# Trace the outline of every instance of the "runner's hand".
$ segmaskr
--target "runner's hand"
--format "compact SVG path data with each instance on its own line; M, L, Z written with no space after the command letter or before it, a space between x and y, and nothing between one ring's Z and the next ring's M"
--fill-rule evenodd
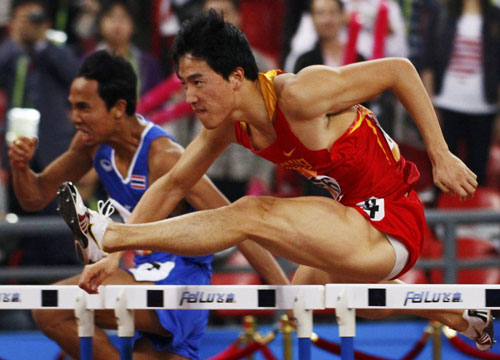
M98 294L98 287L110 276L118 269L120 258L120 256L112 256L117 254L115 254L111 254L96 263L85 266L80 278L79 287L86 291L90 294Z
M466 199L473 196L478 185L477 180L477 175L472 172L461 160L449 151L439 154L438 158L434 157L433 166L433 174L434 182L444 193L451 193L457 196L462 200Z
M10 145L8 153L9 158L10 162L11 168L19 170L29 168L29 163L35 154L37 139L35 138L19 137Z

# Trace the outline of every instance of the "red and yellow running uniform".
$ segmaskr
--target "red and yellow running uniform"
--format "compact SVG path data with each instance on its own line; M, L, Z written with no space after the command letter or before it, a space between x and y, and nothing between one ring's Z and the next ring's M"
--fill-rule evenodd
M357 105L357 117L344 134L332 144L331 149L311 150L305 147L292 130L277 104L273 81L274 77L282 73L279 69L258 75L266 103L270 121L274 121L274 128L278 138L268 147L257 151L252 147L247 130L247 123L236 123L236 136L239 143L258 155L276 164L299 172L316 184L328 190L336 200L345 205L356 209L371 222L374 227L403 243L409 251L410 259L400 275L410 269L416 261L421 250L426 226L423 208L413 189L420 176L415 164L407 161L400 155L398 146L383 130L372 112L361 105Z

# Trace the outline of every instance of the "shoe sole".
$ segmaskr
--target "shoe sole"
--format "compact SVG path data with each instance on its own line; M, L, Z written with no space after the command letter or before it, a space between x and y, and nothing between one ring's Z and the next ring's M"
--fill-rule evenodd
M59 187L58 196L58 207L57 209L75 236L75 250L78 260L83 264L89 264L88 253L88 240L80 228L78 216L70 185L64 183Z
M493 346L495 342L494 336L494 332L493 321L495 318L490 314L488 321L489 321L487 325L484 329L483 331L487 333L491 339L491 345L485 345L488 346L483 349L484 348L480 348L480 346L485 346L477 343L475 344L478 346L476 346L479 350L484 351L490 350Z

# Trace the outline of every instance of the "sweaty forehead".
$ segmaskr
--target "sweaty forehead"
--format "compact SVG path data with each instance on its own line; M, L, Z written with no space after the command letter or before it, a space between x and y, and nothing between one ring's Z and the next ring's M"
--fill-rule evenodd
M78 77L72 82L70 90L70 101L72 99L84 97L88 99L98 95L98 82L95 80L90 80L83 77Z
M178 75L182 78L187 78L196 74L203 76L206 76L214 72L210 67L205 60L194 57L190 55L185 55L180 59L178 69Z

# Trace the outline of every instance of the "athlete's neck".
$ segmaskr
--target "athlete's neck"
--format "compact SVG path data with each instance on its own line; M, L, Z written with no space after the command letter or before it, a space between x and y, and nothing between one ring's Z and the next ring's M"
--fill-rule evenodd
M245 88L242 94L239 98L241 104L239 108L238 121L246 122L249 126L249 133L250 140L255 148L260 148L265 147L274 142L276 138L273 122L271 121L264 98L261 87L260 80L255 81L249 81L245 84Z
M245 80L237 99L237 104L232 112L230 117L233 122L245 122L259 128L267 128L270 122L261 88L259 79L255 81Z
M138 119L137 114L132 116L127 116L120 120L120 126L116 127L119 129L108 143L115 151L116 157L125 160L131 160L135 154L138 146L139 146L145 126L143 122Z

